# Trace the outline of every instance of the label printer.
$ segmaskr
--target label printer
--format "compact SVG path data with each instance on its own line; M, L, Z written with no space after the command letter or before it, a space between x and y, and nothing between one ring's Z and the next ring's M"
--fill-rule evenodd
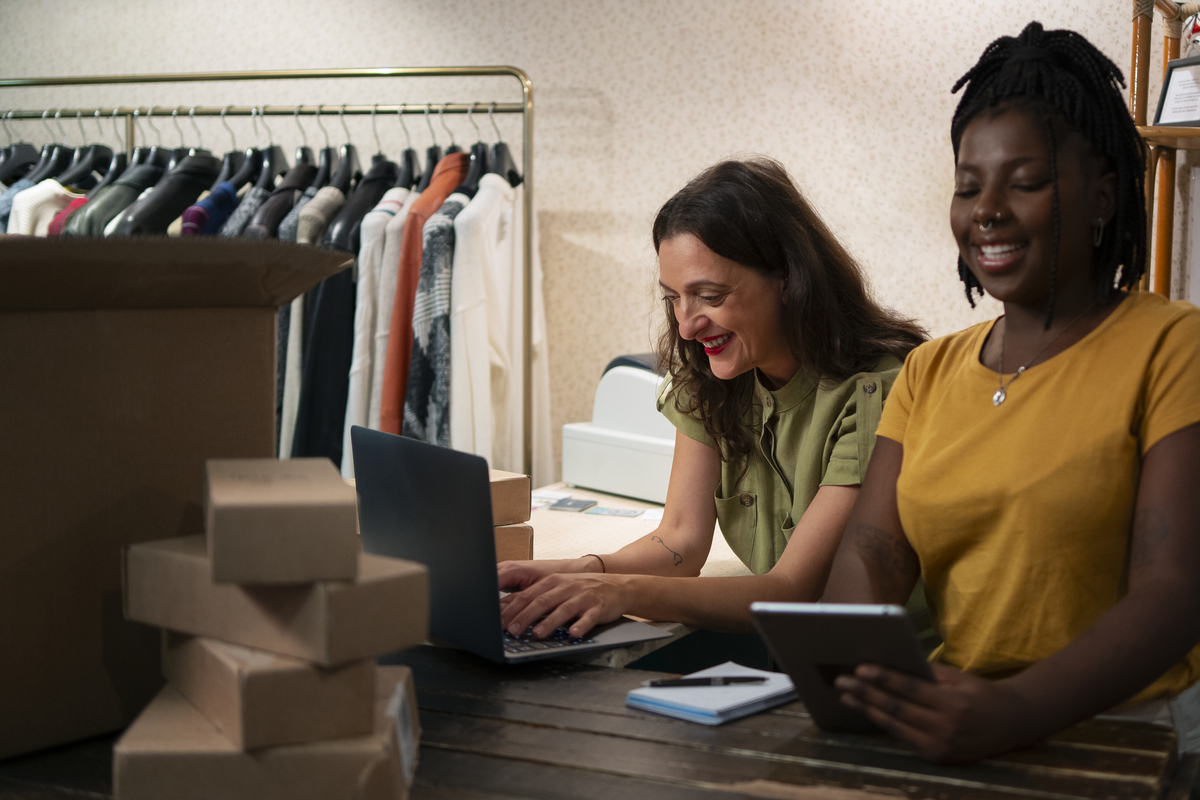
M605 369L596 391L591 422L567 424L563 426L562 481L575 486L660 503L665 502L674 450L676 428L656 409L656 397L664 377L655 372L654 354L622 355L611 361Z

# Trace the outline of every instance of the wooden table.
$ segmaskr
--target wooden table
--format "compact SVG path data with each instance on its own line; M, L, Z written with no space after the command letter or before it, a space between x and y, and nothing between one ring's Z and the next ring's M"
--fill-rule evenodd
M787 800L878 800L882 798L1002 800L1086 798L1090 800L1181 800L1191 796L1200 760L1191 756L1177 763L1172 731L1145 723L1094 720L1079 725L1034 748L964 767L938 766L916 758L887 738L824 734L815 729L799 702L714 728L626 709L625 693L656 673L548 661L515 667L500 667L460 651L421 646L389 657L386 661L411 665L415 673L423 734L413 800L501 800L507 798L601 798L673 800L744 798ZM110 797L111 737L0 764L0 800L77 800Z

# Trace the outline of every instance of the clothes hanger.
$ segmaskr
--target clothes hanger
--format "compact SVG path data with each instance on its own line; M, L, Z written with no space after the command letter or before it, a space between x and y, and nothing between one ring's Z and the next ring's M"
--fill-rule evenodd
M0 165L0 180L10 182L19 179L29 172L39 160L39 151L31 143L21 140L13 144L10 130L6 121L4 125L10 143L7 156ZM11 109L6 115L6 120L11 120L14 113Z
M155 132L156 144L151 146L148 154L145 163L157 165L164 168L164 176L173 153L171 149L163 146L161 136L161 131L153 122L154 109L158 106L152 106L147 109L146 120L147 125Z
M492 125L497 137L496 143L492 148L488 173L499 175L507 180L511 186L515 187L521 183L522 178L518 170L517 165L494 120L493 113L496 104L492 103L489 107L488 113L489 121Z
M78 157L68 169L58 179L65 186L74 186L87 191L94 188L100 183L93 173L99 173L102 178L106 175L114 156L113 150L99 142L84 146L76 151ZM86 141L86 135L82 122L81 111L77 111L77 121L81 135L81 142Z
M117 122L117 109L113 108L112 117L115 139L121 146L119 150L114 151L107 170L99 182L88 193L88 199L92 198L103 188L113 183L123 174L127 167L126 146ZM100 129L100 113L98 109L94 113L98 129Z
M265 106L258 106L258 115L267 134L267 145L262 151L262 166L255 186L269 191L273 189L276 176L285 174L290 169L283 148L272 142L273 134L266 122L264 111Z
M226 115L229 105L221 109L220 115L221 123L230 135L231 141L231 149L224 154L218 175L209 191L214 191L223 182L230 181L233 175L242 167L246 160L246 155L237 148L235 134L226 121Z
M41 160L25 178L35 184L60 174L69 166L73 156L73 151L61 142L43 146ZM45 119L50 110L45 110L42 115L42 122L53 139L54 134ZM63 132L60 125L60 136L65 139ZM62 113L60 108L56 113L56 117Z
M416 151L412 148L411 137L403 118L403 104L399 104L397 112L398 120L406 138L406 146L401 154L399 162L399 173L394 187L399 188L411 189L416 183L420 172Z
M245 150L243 162L228 182L232 184L235 193L248 183L259 177L263 162L263 154L258 148L251 146ZM250 116L255 129L257 139L257 123L255 117L257 109L252 107Z
M322 106L318 105L314 117L316 123L323 133L325 143L318 155L318 171L312 185L320 189L329 184L331 175L337 164L337 153L330 145L328 131L321 122Z
M339 109L339 118L346 135L346 143L341 147L339 157L339 165L329 184L341 190L345 196L349 194L352 178L356 184L362 176L356 148L350 141L350 134L344 119L345 104Z
M462 188L469 194L473 196L478 187L480 178L487 172L489 160L488 146L482 139L482 134L477 123L473 119L474 105L467 112L468 122L475 128L478 139L476 143L470 146L470 162L468 172L462 183Z
M179 134L181 146L176 152L182 151L182 155L179 160L184 158L198 156L209 157L213 157L212 153L203 147L202 142L202 135L198 126L195 121L194 116L195 106L189 112L189 117L196 136L196 146L187 146L185 143L185 136L178 122L178 115L181 108L177 108L172 111L172 121Z
M302 138L302 144L296 148L295 155L295 164L305 163L310 164L315 162L313 151L308 145L306 132L300 122L300 107L298 104L294 111L295 124L300 131Z
M382 150L382 146L377 126L376 115L379 104L375 104L372 108L370 118L373 134L377 147L377 151L372 157L372 165L377 164L388 160Z
M130 156L130 166L146 164L150 151L149 147L139 145L134 148ZM140 122L140 109L134 108L132 116L133 118L137 141L145 141Z
M444 104L439 108L438 117L439 123L450 137L451 143L446 149L445 154L450 154L462 152L462 148L456 144L454 135L452 130L448 127L443 118L443 113L446 106Z
M422 192L428 188L437 165L443 157L442 151L436 140L436 136L430 118L430 105L427 104L424 111L425 117L433 142L426 152L426 163L425 170L418 185L418 191Z

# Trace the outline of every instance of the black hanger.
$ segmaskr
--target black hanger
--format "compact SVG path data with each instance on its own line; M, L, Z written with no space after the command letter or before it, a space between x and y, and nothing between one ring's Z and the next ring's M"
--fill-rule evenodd
M25 178L36 184L42 181L59 175L69 167L73 156L73 150L65 145L61 144L54 144L43 147L43 159Z
M444 121L443 114L445 106L443 105L439 110L438 117L439 123L451 138L451 143L445 150L446 155L463 152L462 148L456 144L453 133L448 127Z
M299 117L300 113L300 106L297 106L294 112L294 119L297 127L300 131L302 138L302 144L296 148L294 162L296 165L305 164L311 164L315 163L314 154L312 148L308 146L306 132L300 123Z
M516 163L511 154L508 146L504 141L494 120L493 115L495 105L493 102L488 111L489 121L496 132L497 138L496 144L492 148L488 174L494 174L499 175L507 180L511 186L515 187L521 183L522 179Z
M92 144L78 150L79 158L73 162L71 166L59 176L58 180L65 186L74 186L84 189L94 188L99 182L92 173L99 173L106 175L114 159L114 154L112 150L103 144Z
M318 153L318 172L311 185L319 189L323 188L330 183L331 176L338 162L337 152L331 147L326 146L321 148Z
M438 162L440 162L443 156L440 146L436 144L426 149L426 167L418 185L418 191L425 191L429 186Z
M259 176L263 161L262 152L256 148L250 147L245 150L241 165L228 181L236 192L249 182L254 180Z
M93 197L103 188L113 183L123 174L127 167L127 157L125 152L118 151L113 154L107 169L97 185L90 190L87 195L89 199Z
M337 169L331 178L328 185L338 188L345 195L349 197L352 184L356 185L362 178L362 172L356 147L350 141L350 134L344 120L344 104L339 111L339 120L343 127L346 137L346 143L339 149L339 161Z
M469 170L461 185L467 194L473 196L478 188L480 178L487 172L489 160L488 145L481 141L471 145Z
M19 179L30 171L39 160L39 152L32 144L24 141L20 141L7 146L5 157L0 163L0 181L11 182ZM12 114L10 110L6 118L11 119Z
M289 168L285 152L278 144L269 143L273 136L266 123L260 107L259 116L267 133L268 146L261 151L262 166L255 186L270 191L274 186L276 176L286 174Z
M238 150L231 150L224 154L218 174L210 191L215 190L218 185L223 182L229 181L232 177L242 166L246 159L245 154Z
M397 110L397 119L403 130L406 140L406 147L401 153L398 163L398 173L394 188L412 189L419 179L421 172L416 150L412 148L411 137L403 118L403 106L399 106Z

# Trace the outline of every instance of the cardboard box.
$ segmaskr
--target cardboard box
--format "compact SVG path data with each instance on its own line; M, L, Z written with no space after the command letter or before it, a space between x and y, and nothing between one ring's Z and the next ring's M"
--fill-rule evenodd
M301 458L286 460L270 459L210 460L206 466L206 492L205 511L208 551L212 564L214 580L219 583L275 584L354 579L357 567L357 509L355 491L344 483L339 472L327 458Z
M163 670L170 684L240 750L369 734L373 731L376 667L374 659L366 659L338 668L329 669L296 659L209 639L164 631Z
M497 562L509 560L529 560L533 558L533 528L526 524L516 524L514 525L498 526L494 528Z
M489 470L494 525L498 526L524 522L529 520L531 515L531 493L530 478L525 475L497 470Z
M424 565L383 556L360 554L358 576L354 582L325 582L280 586L248 586L214 583L203 537L195 536L134 545L125 552L125 606L128 619L184 633L204 636L330 666L334 666L419 644L427 638L429 611L428 571Z
M231 743L173 687L166 687L116 743L113 756L114 796L116 800L302 800L405 800L415 770L420 732L411 672L405 667L386 667L379 670L374 729L371 735L273 747L245 753Z
M11 237L0 242L0 376L0 436L5 454L0 466L0 716L0 759L125 727L161 686L159 633L125 621L121 615L120 552L126 544L201 532L205 459L272 456L275 445L276 308L348 264L343 255L296 245L220 240L95 239Z

